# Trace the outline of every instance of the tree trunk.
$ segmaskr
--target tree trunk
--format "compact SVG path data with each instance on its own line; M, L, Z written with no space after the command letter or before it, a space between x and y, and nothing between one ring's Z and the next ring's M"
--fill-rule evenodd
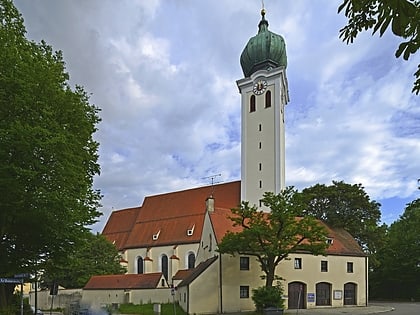
M273 284L275 277L275 272L276 266L274 263L274 256L272 259L270 256L267 260L266 277L266 287L270 287L274 285Z

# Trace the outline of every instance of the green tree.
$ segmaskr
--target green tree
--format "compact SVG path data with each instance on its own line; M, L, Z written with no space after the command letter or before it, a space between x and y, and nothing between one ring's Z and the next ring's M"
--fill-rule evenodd
M378 298L405 299L415 299L420 300L420 286L419 282L420 276L420 236L419 232L420 220L420 199L416 199L407 205L404 212L397 221L390 225L387 237L387 241L383 247L379 250L377 256L380 264L373 270L370 276L371 293L372 297Z
M90 104L88 96L82 87L71 88L68 82L69 76L66 72L61 52L54 52L43 40L40 44L27 40L23 19L11 0L0 0L0 196L0 277L10 277L17 273L28 273L35 274L47 260L64 255L87 230L86 226L95 222L100 214L97 209L99 205L100 193L92 188L94 175L99 173L98 157L97 153L98 145L92 136L100 119L98 115L98 108ZM10 303L14 285L0 285L0 309Z
M232 215L230 218L234 225L242 228L241 232L228 232L223 238L217 248L220 253L247 255L256 257L265 276L266 286L271 287L276 278L275 273L276 268L280 262L288 257L290 253L302 250L316 255L320 254L324 254L327 247L326 240L327 234L326 230L315 218L308 216L297 218L301 211L296 205L299 205L298 199L300 194L290 186L279 194L275 194L270 192L265 193L262 200L263 204L272 211L266 212L261 211L255 206L250 206L247 201L243 201L239 207L232 209Z
M385 229L378 226L381 219L380 204L371 200L361 184L348 184L341 181L333 181L331 185L318 184L302 190L303 212L301 215L309 215L314 216L332 226L345 229L357 240L359 244L367 253L372 254L376 252L377 248L381 246Z
M403 40L400 44L395 54L397 58L402 56L406 61L420 49L420 1L416 0L344 0L338 9L338 13L343 11L348 20L348 24L340 30L340 36L347 44L352 43L359 33L373 28L373 34L379 32L380 38L390 26L393 34ZM416 79L412 91L418 95L420 92L420 63L417 70L414 74Z
M47 262L42 278L42 282L47 285L55 282L66 288L83 288L92 275L118 274L122 274L126 272L125 268L121 266L120 261L121 258L115 245L111 243L101 234L93 234L89 232L79 246L75 247L73 252L59 259L55 259Z

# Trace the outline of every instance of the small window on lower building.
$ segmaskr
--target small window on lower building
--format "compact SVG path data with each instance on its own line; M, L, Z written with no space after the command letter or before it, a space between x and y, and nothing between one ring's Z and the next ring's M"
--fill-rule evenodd
M294 261L294 269L302 269L302 259L300 258L295 258Z
M249 298L249 286L240 286L240 298Z
M321 261L321 272L328 272L328 261Z
M240 257L240 270L249 270L249 257Z
M347 262L347 273L353 273L353 262Z

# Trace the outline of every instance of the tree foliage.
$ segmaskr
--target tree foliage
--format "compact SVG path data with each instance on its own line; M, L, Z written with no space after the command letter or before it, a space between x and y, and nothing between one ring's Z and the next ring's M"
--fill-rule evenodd
M230 218L235 226L243 228L240 232L228 232L217 247L220 253L247 255L256 257L260 264L262 270L265 275L266 286L272 286L273 282L276 278L275 273L276 268L280 262L288 257L290 253L298 251L305 251L316 255L325 253L327 246L326 241L327 231L315 218L308 216L297 218L301 211L298 200L300 194L290 186L279 194L275 194L270 192L265 193L262 200L264 205L271 210L269 213L258 210L257 206L250 206L247 201L243 201L239 207L232 209L232 215Z
M10 0L0 0L0 196L0 276L12 276L17 273L34 273L41 268L44 262L69 250L87 230L86 226L94 223L100 214L97 210L101 194L93 189L93 176L99 173L97 150L99 146L92 136L100 119L98 115L98 108L90 104L88 95L82 87L71 88L68 82L69 78L61 52L55 52L45 42L37 43L28 40L22 17ZM0 307L6 305L14 287L0 285Z
M380 264L371 272L370 279L371 291L370 295L375 298L408 299L413 299L420 300L420 286L419 282L420 276L420 236L419 232L420 222L420 199L416 199L407 205L403 214L400 218L389 227L385 244L378 252L377 257Z
M378 226L381 219L380 204L375 201L371 201L361 184L348 184L341 181L333 181L331 185L317 184L302 191L303 211L302 215L311 215L321 220L334 227L344 228L356 239L361 247L368 253L373 254L382 243L383 229Z
M115 245L111 243L102 235L88 232L85 238L79 246L75 247L73 252L63 257L49 261L47 263L42 276L42 281L45 285L49 285L54 282L66 288L81 288L85 286L91 276L95 275L118 274L126 273L126 269L121 266L120 259L121 258Z
M373 28L373 34L379 33L380 38L384 33L390 27L393 34L403 40L400 44L395 54L397 58L402 56L404 60L407 60L419 50L420 46L420 1L416 0L344 0L338 9L338 13L343 12L348 19L348 24L340 30L340 36L346 43L352 43L359 33ZM416 79L413 86L412 93L420 94L420 63L417 70L414 75Z

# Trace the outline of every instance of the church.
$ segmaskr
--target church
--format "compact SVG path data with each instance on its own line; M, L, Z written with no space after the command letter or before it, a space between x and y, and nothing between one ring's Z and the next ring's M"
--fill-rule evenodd
M249 39L240 57L243 77L236 82L241 96L241 180L225 183L160 194L146 197L141 206L114 211L109 218L103 230L102 234L118 248L128 273L121 275L93 276L83 289L82 302L98 306L131 303L135 304L177 302L189 314L208 314L253 311L252 290L263 285L261 268L255 258L246 256L221 254L217 251L217 246L227 232L235 230L229 217L232 208L238 207L241 201L247 201L265 211L261 201L264 191L278 193L285 188L285 108L289 98L286 71L287 65L286 46L283 37L270 31L263 8L258 26L258 33ZM351 235L344 230L325 226L328 232L328 247L325 257L302 252L294 253L280 263L276 272L283 280L285 306L290 309L355 306L367 306L368 258Z

